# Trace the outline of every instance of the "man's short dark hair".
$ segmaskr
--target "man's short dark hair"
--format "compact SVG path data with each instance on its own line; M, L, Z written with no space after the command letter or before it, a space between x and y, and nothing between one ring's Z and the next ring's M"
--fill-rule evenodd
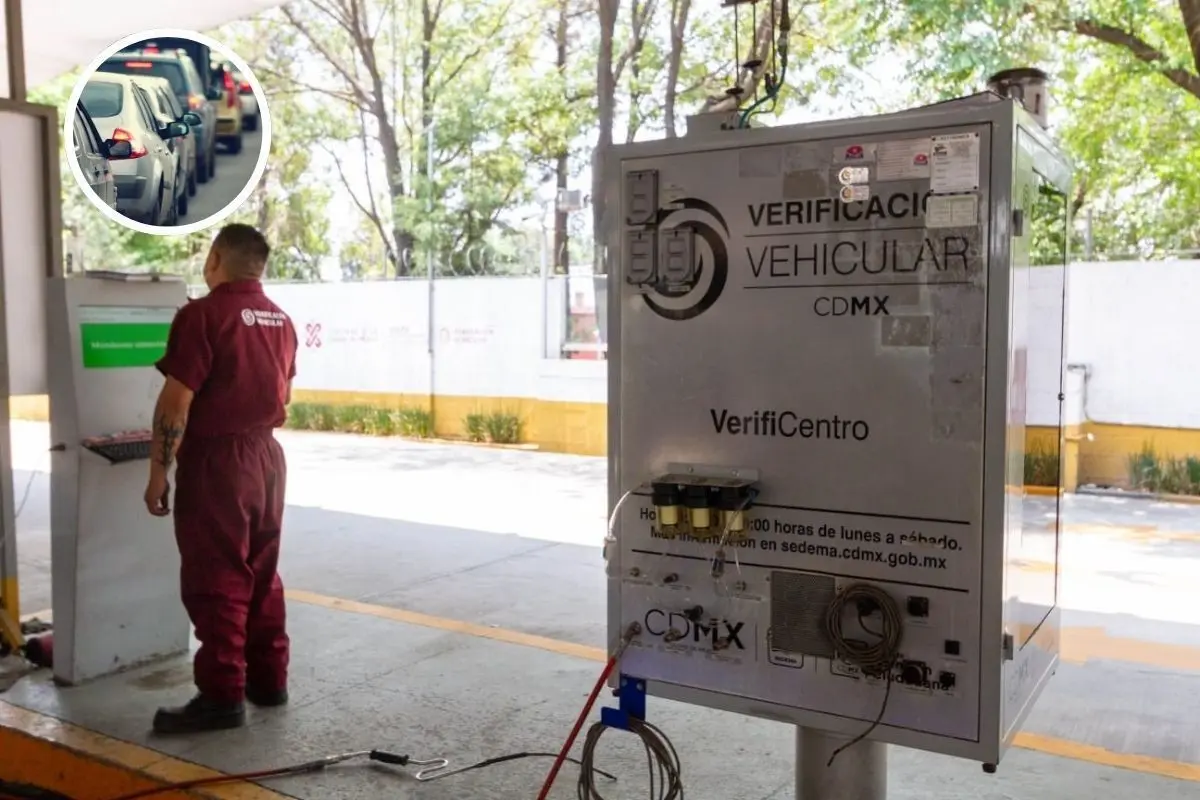
M252 226L239 223L225 225L218 233L212 245L217 249L228 269L235 277L249 279L261 278L265 272L271 249L264 235Z

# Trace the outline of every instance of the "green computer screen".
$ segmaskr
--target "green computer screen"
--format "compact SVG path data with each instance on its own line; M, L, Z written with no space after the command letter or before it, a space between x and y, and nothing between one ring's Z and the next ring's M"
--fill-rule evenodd
M165 352L170 326L176 312L174 307L84 306L78 309L83 367L88 369L152 367Z

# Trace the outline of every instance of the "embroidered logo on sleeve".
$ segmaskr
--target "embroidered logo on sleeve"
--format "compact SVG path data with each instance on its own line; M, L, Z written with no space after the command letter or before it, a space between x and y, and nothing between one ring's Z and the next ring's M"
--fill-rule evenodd
M240 315L243 322L246 326L277 327L283 327L287 322L287 317L281 312L247 308L242 310Z

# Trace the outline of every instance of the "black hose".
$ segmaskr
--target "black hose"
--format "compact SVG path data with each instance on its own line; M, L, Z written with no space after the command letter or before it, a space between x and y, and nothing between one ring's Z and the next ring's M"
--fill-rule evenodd
M0 800L75 800L66 795L40 787L28 784L16 783L0 780Z

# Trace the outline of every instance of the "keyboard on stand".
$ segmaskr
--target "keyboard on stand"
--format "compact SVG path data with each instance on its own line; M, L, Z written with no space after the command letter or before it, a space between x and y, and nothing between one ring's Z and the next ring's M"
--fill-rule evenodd
M81 443L84 448L106 459L111 464L116 464L149 459L151 455L153 437L151 431L128 431L120 433L86 439Z

